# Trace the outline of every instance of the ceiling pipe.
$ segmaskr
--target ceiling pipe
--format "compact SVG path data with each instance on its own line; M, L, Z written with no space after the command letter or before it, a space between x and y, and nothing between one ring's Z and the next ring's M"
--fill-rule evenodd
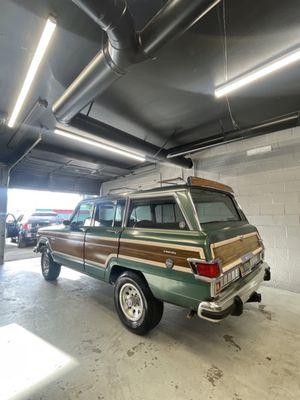
M71 0L75 4L106 32L108 41L57 101L53 104L53 112L56 118L60 123L67 124L90 102L103 92L115 81L127 73L131 65L152 57L162 47L174 38L181 35L209 11L213 7L221 1L219 0L169 0L166 4L150 21L141 32L135 32L134 21L127 4L126 0ZM166 162L167 151L122 132L126 135L127 140L135 143L139 149L143 148L146 155L156 156L159 162ZM171 163L187 168L192 168L192 161L174 158ZM118 142L114 136L114 144L118 145L124 141Z
M71 0L75 4L106 32L108 41L58 100L53 104L53 111L57 120L62 123L68 123L82 109L104 91L115 81L125 74L131 65L144 60L151 56L170 40L182 34L203 16L213 7L221 1L219 0L169 0L166 4L150 21L141 32L135 32L134 21L127 4L127 0Z
M147 24L142 31L138 33L140 48L147 57L152 57L159 49L172 40L180 36L206 14L221 1L219 0L169 0L166 4Z
M111 168L115 170L120 174L128 173L131 170L128 167L121 163L107 158L102 158L77 151L62 148L58 146L49 144L42 141L38 146L36 150L50 154L53 156L58 155L77 161L81 161L93 164L96 164L102 167ZM46 154L45 157L46 160Z
M300 124L299 116L299 112L295 112L284 116L264 122L264 123L248 127L240 130L236 130L221 134L211 136L206 139L195 141L186 145L178 146L168 150L167 158L171 159L190 154L220 145L254 137L280 130L291 128Z
M127 133L121 130L89 117L78 114L72 121L71 125L67 126L70 132L78 133L82 136L86 135L91 139L91 135L96 139L113 146L119 145L120 147L128 150L133 149L145 155L147 160L151 162L166 163L172 163L183 168L191 168L193 164L191 160L181 157L175 158L171 160L167 160L168 151ZM63 125L61 129L64 129Z
M18 125L11 137L7 145L8 149L13 149L18 146L21 141L25 138L28 133L32 130L33 126L36 126L38 121L40 117L45 111L48 107L48 101L39 98L34 104L26 116L22 123L23 124Z
M104 91L116 80L126 73L128 66L133 63L138 46L137 38L134 26L134 21L128 8L125 0L71 0L107 33L107 42L94 58L84 69L58 100L53 104L53 111L57 120L62 123L67 123L83 108L99 94Z

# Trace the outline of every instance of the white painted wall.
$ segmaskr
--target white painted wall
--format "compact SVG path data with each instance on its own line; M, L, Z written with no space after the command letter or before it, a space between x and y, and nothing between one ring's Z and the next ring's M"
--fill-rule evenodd
M300 293L300 127L208 149L193 156L194 170L184 170L174 167L157 167L148 172L140 170L134 175L109 182L103 185L103 195L113 188L124 186L137 189L145 189L159 185L160 180L179 176L186 177L190 175L195 175L210 179L216 179L232 186L234 190L238 201L245 212L250 222L257 226L264 240L266 248L266 259L272 268L272 279L270 285ZM273 151L262 155L249 157L245 154L247 150L267 145L271 145Z

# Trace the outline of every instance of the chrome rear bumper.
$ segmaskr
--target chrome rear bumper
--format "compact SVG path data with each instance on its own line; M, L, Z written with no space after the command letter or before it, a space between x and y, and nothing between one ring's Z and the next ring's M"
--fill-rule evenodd
M230 286L214 300L201 302L198 307L198 317L214 322L218 322L229 315L240 315L243 311L243 305L258 288L264 280L270 280L270 269L267 263L263 262L258 268L240 281L237 281Z

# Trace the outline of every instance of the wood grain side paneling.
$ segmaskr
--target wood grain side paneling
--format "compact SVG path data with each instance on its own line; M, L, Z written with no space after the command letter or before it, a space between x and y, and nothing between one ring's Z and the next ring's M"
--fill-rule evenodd
M94 237L89 236L85 244L85 257L86 261L98 264L105 265L108 257L112 254L117 254L118 250L118 241L113 239L109 240L108 238Z
M262 247L256 234L246 237L242 238L238 237L233 240L227 242L221 243L217 243L212 245L212 251L214 258L221 260L223 269L230 264L234 264L234 261L240 259L240 257L247 253L255 251Z
M159 262L165 264L167 259L172 259L175 266L187 268L190 271L190 267L187 258L199 258L199 252L170 248L166 247L156 246L152 244L139 244L135 241L134 243L130 243L130 241L123 242L121 238L119 251L119 255L129 256L145 260L151 264L151 261L155 262Z

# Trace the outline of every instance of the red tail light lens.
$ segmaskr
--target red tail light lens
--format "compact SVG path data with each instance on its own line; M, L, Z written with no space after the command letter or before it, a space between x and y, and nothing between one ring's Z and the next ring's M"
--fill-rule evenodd
M209 263L205 262L196 262L195 264L196 270L198 275L203 276L209 278L215 278L219 276L220 276L220 267L218 262Z
M30 231L31 227L31 225L26 223L24 224L23 224L22 228L24 229L22 230L29 231Z

